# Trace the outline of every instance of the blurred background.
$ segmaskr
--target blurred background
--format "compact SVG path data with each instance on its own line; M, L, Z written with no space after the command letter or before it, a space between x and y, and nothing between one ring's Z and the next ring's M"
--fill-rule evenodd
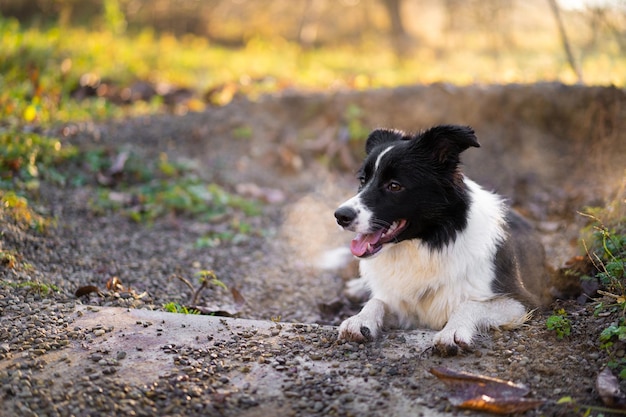
M253 99L261 93L295 89L303 90L360 89L447 81L461 86L473 83L531 83L541 81L624 86L626 79L626 0L265 0L0 0L0 115L2 124L50 120L53 114L58 119L76 118L116 116L116 109L109 104L138 103L133 112L150 112L165 105L178 111L201 110L208 105L223 105L240 95ZM76 106L67 103L88 97L105 98Z

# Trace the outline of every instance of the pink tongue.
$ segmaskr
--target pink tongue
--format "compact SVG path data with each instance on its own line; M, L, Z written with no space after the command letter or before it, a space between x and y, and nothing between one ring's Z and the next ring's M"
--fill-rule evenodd
M357 234L355 238L351 242L350 248L353 255L360 257L364 255L368 250L368 244L374 245L379 241L383 233L382 229L374 233L366 234Z

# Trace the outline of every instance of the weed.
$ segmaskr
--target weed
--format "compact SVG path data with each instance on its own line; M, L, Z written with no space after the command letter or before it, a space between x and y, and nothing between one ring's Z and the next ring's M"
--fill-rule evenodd
M597 412L596 417L602 417L606 414L603 413L608 413L608 415L616 415L614 414L624 415L626 414L626 410L619 409L587 404L580 404L574 399L570 396L565 396L557 400L556 404L571 407L574 412L585 417L591 416L591 412Z
M51 180L62 184L66 182L63 176L59 174L55 167L68 160L77 156L78 152L75 147L62 144L58 139L45 137L32 133L25 133L12 130L0 133L0 187L6 189L29 190L38 188L38 183L41 178Z
M21 282L17 283L13 282L2 281L3 285L6 285L12 288L20 289L22 288L37 292L40 296L46 296L52 292L59 292L60 290L56 285L43 283L36 281L29 281Z
M124 165L107 178L103 173L109 172L114 164L110 153L100 150L92 150L85 154L86 167L94 174L111 183L109 187L115 187L115 192L108 188L99 188L94 199L90 203L92 210L98 214L108 210L120 210L135 222L150 222L160 217L170 214L190 216L206 221L210 221L232 216L232 237L224 240L234 239L238 234L249 232L249 228L245 223L236 221L236 213L242 213L247 216L255 216L261 213L261 207L258 201L246 199L231 193L214 183L208 184L202 181L189 166L169 160L167 154L161 153L157 161L147 161L130 152L122 152L117 155L126 154ZM211 246L210 240L206 240L202 246Z
M570 335L571 331L571 322L567 317L566 313L564 309L560 309L555 311L553 315L549 316L546 321L546 326L548 330L555 331L558 339L562 339L565 337Z
M588 256L596 272L593 276L586 279L597 279L603 288L597 292L605 298L598 300L594 311L596 315L603 313L616 316L612 324L601 331L599 338L599 347L607 352L609 356L608 366L618 372L620 378L626 379L626 360L617 356L617 351L626 344L626 178L615 197L605 208L590 208L583 215L590 219L590 224L582 231L583 237L582 241Z
M29 228L35 230L40 233L46 231L49 226L53 224L52 220L48 219L43 216L38 214L30 207L26 198L19 196L13 191L4 192L0 190L0 218L7 216L11 218L17 225L23 228Z
M149 182L127 190L140 204L128 208L128 214L132 220L143 222L150 221L169 213L195 216L207 221L222 218L233 210L241 210L247 215L255 215L259 213L258 203L250 201L229 193L216 184L206 184L197 179L191 178L180 178L182 179L158 180Z
M253 135L253 131L251 127L247 125L243 125L237 127L232 130L232 136L237 139L250 139Z
M0 250L0 265L1 265L8 269L15 269L18 265L18 260L19 254L16 253L12 251L8 251Z
M228 229L223 231L210 233L197 239L194 246L196 248L214 248L220 246L223 242L228 242L234 245L244 242L248 239L248 235L253 232L252 226L248 223L239 221L236 219L231 222Z
M163 305L164 310L171 313L189 314L196 315L200 314L200 311L196 309L190 308L188 308L175 302L170 302Z
M210 270L201 270L195 274L199 279L201 286L205 286L209 284L221 287L226 290L229 288L225 285L222 281L218 279L214 271Z

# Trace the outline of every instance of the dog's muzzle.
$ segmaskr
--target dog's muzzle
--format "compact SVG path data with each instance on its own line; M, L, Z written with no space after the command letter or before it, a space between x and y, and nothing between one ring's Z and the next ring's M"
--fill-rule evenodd
M335 211L334 215L339 226L346 228L353 223L357 216L357 212L353 209L349 207L340 207Z

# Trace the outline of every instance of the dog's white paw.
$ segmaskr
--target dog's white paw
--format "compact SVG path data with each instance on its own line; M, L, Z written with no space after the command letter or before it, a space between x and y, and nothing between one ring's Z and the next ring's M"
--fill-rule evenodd
M434 347L437 353L442 356L452 356L456 355L461 351L467 351L471 350L472 343L475 333L474 328L464 327L457 327L447 326L435 335L433 341Z
M378 299L373 298L366 303L360 313L345 320L339 327L339 338L351 341L363 342L376 339L379 335L383 324L385 313L385 303Z
M362 314L358 314L343 321L339 328L339 338L350 341L361 342L370 341L376 339L380 333L381 325L377 320L367 319Z

